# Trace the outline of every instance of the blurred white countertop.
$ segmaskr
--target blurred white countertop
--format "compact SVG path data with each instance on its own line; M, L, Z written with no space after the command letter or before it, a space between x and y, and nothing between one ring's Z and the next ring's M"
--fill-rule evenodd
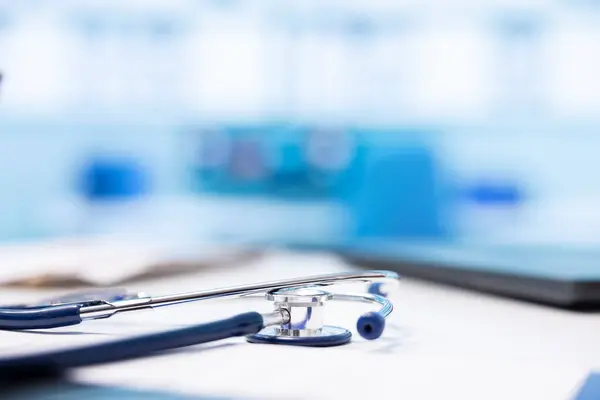
M332 348L306 348L251 344L240 338L182 349L153 357L78 370L73 377L77 382L163 391L179 394L241 399L364 399L368 398L413 399L517 399L564 400L572 398L591 371L600 368L600 348L597 337L600 332L600 314L569 312L405 279L390 296L396 306L383 337L375 341L364 341L355 331L356 319L370 306L331 302L325 316L327 324L344 326L352 330L354 335L351 344ZM52 334L39 335L28 333L0 332L2 349L32 343L49 346L164 329L225 317L241 311L268 311L272 305L259 299L210 301L162 308L151 311L118 315L108 320L87 322L78 326L58 329ZM300 254L277 250L243 268L203 271L190 276L135 283L129 288L157 295L282 278L348 270L353 268L329 254ZM3 290L3 302L13 302L41 296L37 291ZM83 332L87 335L69 335Z

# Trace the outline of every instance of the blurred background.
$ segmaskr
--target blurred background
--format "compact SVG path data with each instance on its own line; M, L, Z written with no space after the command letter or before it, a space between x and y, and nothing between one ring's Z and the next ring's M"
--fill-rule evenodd
M600 0L0 0L0 286L4 304L23 303L48 292L10 291L11 286L64 289L86 286L114 286L168 293L329 272L356 266L396 270L400 273L553 304L600 303ZM396 304L400 319L390 337L398 338L404 362L427 378L407 379L422 397L424 387L490 387L465 383L464 377L491 374L504 380L495 387L509 388L505 374L475 361L471 369L455 368L466 360L543 360L569 379L562 367L571 359L582 365L597 364L597 318L543 314L478 297L474 299L408 284ZM442 373L449 385L431 385L431 355L447 357L458 377ZM282 247L314 250L320 257L257 257ZM200 381L166 371L167 388L190 388L181 379L200 385ZM214 306L179 314L182 325L191 323L188 315L214 317ZM172 275L192 272L216 265L219 274L168 278ZM554 381L534 366L524 376ZM171 323L166 314L150 314L146 321ZM132 328L128 314L115 325L122 332ZM122 376L137 383L128 373L148 370L127 366ZM509 274L524 275L524 280L507 283ZM560 243L576 253L554 252ZM364 385L359 384L345 387L356 395ZM393 352L390 342L385 342L380 354ZM347 255L357 253L338 262L331 253ZM301 388L321 389L302 380ZM498 272L495 281L481 272ZM236 251L247 245L258 252ZM46 336L54 344L60 336ZM233 389L228 379L225 394Z
M600 156L600 2L589 0L530 0L446 1L426 0L241 0L63 1L0 1L0 239L8 241L89 235L122 235L182 241L201 239L327 247L373 238L445 242L600 243Z

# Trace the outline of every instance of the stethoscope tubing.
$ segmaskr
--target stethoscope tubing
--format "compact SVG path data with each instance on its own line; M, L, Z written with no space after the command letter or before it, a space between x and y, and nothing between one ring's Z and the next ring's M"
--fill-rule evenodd
M233 337L244 336L259 332L265 327L265 316L255 312L249 312L221 320L163 332L146 334L100 343L89 344L64 350L60 349L28 355L0 358L0 380L22 377L29 377L33 374L48 375L54 375L68 369L129 360L151 356L159 352L190 346L197 345Z
M386 271L366 271L368 272L332 274L215 289L157 297L126 298L114 301L96 300L39 306L14 306L0 308L0 329L11 330L45 329L76 324L85 319L107 318L119 311L131 311L192 301L220 298L252 296L280 289L325 286L346 282L375 282L366 294L332 293L331 298L336 300L379 304L380 310L362 315L357 321L357 330L366 340L376 339L382 333L385 319L393 311L393 305L386 297L380 294L380 281L400 279L395 273ZM0 358L0 379L10 378L14 376L26 376L32 373L53 374L73 368L116 362L150 356L158 352L211 342L234 337L254 335L271 326L289 324L291 316L288 309L281 308L269 313L248 312L220 320L162 332L145 334L99 343L84 345L68 349L51 350L34 354ZM328 346L327 340L309 346ZM301 340L297 344L303 345Z

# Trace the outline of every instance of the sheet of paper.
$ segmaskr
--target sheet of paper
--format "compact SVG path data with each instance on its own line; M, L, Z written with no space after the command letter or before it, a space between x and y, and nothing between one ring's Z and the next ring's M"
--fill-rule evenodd
M259 252L239 247L202 243L181 245L160 241L152 242L120 238L91 237L87 238L65 238L43 241L0 245L0 257L2 264L0 271L0 285L7 286L48 287L96 286L117 285L137 279L148 279L153 277L175 275L206 269L213 266L233 265L258 256Z

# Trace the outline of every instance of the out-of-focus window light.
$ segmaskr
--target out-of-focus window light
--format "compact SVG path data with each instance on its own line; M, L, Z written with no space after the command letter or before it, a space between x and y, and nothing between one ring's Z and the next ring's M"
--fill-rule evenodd
M296 40L296 53L295 58L298 62L295 90L294 108L300 117L313 121L319 120L323 121L340 119L344 113L349 97L347 90L347 48L340 30L334 26L326 26L300 32Z
M55 21L56 15L45 12L28 12L26 17L22 15L14 16L12 23L3 29L3 68L5 74L3 106L12 109L27 109L31 112L51 113L63 110L69 102L70 89L69 78L72 72L68 63L71 40Z
M426 118L458 118L464 120L471 118L476 118L485 113L490 101L490 94L489 89L492 85L489 66L488 62L492 59L489 36L473 27L463 26L457 26L452 28L440 29L429 29L423 32L416 38L418 51L416 64L419 65L414 101L413 113Z
M599 25L583 24L578 22L557 25L548 44L549 56L546 65L550 79L548 79L548 98L552 105L553 112L564 118L597 118L600 107L600 80L598 76L600 69L600 32Z
M260 4L253 2L208 2L202 13L197 27L186 41L185 49L190 66L186 69L189 87L187 92L188 98L196 107L195 109L207 120L222 120L236 116L253 119L264 115L267 95L266 90L268 79L266 73L268 69L264 27L260 18L249 18L248 13L255 14L260 10Z

